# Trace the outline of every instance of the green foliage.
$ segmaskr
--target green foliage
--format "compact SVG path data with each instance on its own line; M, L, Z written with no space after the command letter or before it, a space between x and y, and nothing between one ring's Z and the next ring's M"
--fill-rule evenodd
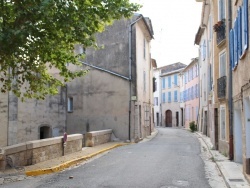
M88 71L79 69L76 71L72 71L67 68L67 63L80 66L78 59L84 58L84 54L76 55L74 52L74 45L81 44L85 47L95 47L95 39L94 34L104 30L105 26L111 24L114 19L119 19L123 17L130 17L133 12L138 10L140 6L129 2L129 0L35 0L0 0L0 63L1 67L0 72L0 84L1 92L13 91L18 97L25 98L35 98L40 99L49 94L56 94L58 86L65 85L63 84L77 77L83 76ZM57 70L58 74L56 77L48 72L52 68Z
M197 126L194 121L193 121L189 123L189 127L192 133L193 132L197 131Z

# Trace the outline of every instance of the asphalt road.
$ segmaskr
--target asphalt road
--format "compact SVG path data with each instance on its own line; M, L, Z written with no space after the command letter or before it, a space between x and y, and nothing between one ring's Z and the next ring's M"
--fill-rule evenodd
M2 187L12 188L16 187L35 188L186 188L206 188L210 187L208 181L205 176L204 164L200 156L201 148L200 144L196 136L188 131L180 129L166 128L159 128L158 136L149 141L121 147L113 150L105 154L98 158L78 167L58 173L50 175L42 176L29 180L7 184Z

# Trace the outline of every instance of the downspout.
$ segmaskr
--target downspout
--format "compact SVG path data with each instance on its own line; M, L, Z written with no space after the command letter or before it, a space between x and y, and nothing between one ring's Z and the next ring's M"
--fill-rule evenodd
M132 82L131 84L132 80L132 29L133 25L141 19L144 17L141 15L140 14L139 18L137 18L134 22L130 23L129 28L129 121L128 132L129 140L131 140L131 105L132 89Z
M233 132L233 109L232 92L232 70L231 63L229 63L229 77L228 92L228 96L229 114L229 160L233 161L232 160L234 159L234 155ZM228 24L228 33L229 33L232 27L232 9L231 4L232 6L231 0L228 0L228 9L229 13ZM229 56L229 60L230 59L230 55L228 52Z

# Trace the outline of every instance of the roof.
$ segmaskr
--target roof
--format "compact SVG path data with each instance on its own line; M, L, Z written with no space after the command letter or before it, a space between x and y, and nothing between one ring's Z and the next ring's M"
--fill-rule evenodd
M192 65L198 62L199 58L197 57L195 58L193 58L190 64L189 64L184 68L182 72L184 72L189 69Z
M160 70L161 68L161 74L165 74L173 72L175 72L186 67L188 65L186 65L182 63L178 62L173 64L172 64L159 68Z

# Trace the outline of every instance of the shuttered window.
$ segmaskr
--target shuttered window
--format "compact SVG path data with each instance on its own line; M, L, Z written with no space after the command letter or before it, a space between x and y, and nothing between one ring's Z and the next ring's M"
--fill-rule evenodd
M174 91L174 102L178 102L178 95L177 91L178 90Z
M171 100L171 92L168 92L168 101L170 104Z
M171 88L171 76L169 76L168 79L168 88Z
M162 89L165 89L166 87L166 81L164 77L162 79Z
M220 60L219 58L220 62L218 63L220 63L220 67L219 74L220 77L226 76L226 52L224 52L220 54Z
M244 0L243 3L243 5L241 11L241 20L242 28L241 26L242 30L242 54L246 52L245 51L248 47L248 0Z

